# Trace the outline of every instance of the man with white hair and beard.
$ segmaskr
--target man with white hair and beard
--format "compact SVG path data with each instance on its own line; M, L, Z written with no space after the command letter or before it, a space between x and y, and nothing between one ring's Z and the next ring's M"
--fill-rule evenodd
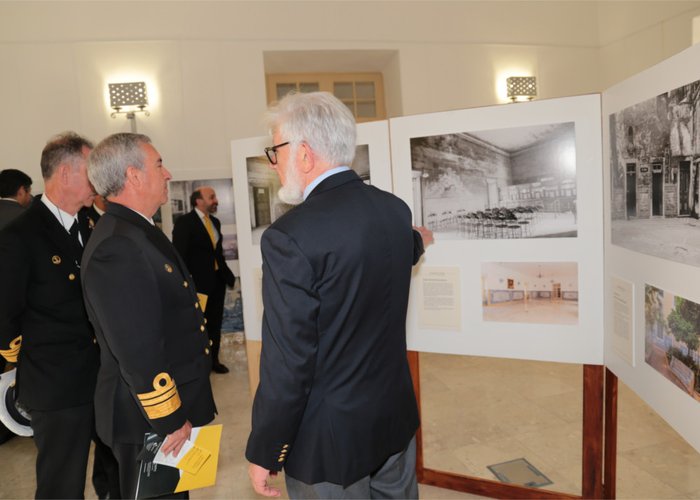
M366 184L349 167L355 154L356 124L348 108L329 93L290 94L269 110L268 118L274 145L264 151L283 185L278 194L284 202L298 205L274 222L262 235L264 313L259 387L254 400L251 432L246 451L251 481L256 492L266 496L279 496L279 490L268 484L269 476L284 468L290 498L418 498L415 470L415 432L419 424L417 406L406 355L405 323L412 266L417 262L433 235L427 229L412 230L409 206L393 195Z

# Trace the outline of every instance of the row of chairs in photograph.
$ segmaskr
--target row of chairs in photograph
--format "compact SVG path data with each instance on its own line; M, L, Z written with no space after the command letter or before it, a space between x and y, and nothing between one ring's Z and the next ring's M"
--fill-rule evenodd
M427 221L428 227L440 230L457 230L468 238L477 238L481 239L492 238L516 238L529 237L531 233L531 226L536 222L540 207L529 207L501 208L486 209L482 211L468 212L463 209L428 214Z

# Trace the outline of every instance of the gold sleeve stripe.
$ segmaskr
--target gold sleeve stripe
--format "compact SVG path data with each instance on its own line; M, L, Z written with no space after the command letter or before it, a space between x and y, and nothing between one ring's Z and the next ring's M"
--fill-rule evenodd
M155 419L167 416L175 412L181 405L181 401L174 381L169 374L164 372L159 374L154 378L153 383L154 391L137 395L149 419Z
M0 350L0 355L5 358L8 362L15 363L17 362L18 357L21 346L22 338L21 335L13 339L9 344L10 349L4 350Z

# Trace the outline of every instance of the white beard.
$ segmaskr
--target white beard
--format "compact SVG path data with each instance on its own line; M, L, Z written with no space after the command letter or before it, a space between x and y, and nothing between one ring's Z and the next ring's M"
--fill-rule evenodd
M298 205L304 201L303 196L304 189L303 182L298 173L295 160L292 155L286 167L286 183L279 189L278 194L279 198L285 203L292 205Z

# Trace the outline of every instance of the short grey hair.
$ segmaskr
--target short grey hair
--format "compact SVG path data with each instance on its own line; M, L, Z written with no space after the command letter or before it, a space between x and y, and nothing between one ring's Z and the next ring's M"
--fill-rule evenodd
M77 161L83 159L83 148L93 149L93 145L89 140L72 131L68 131L57 135L51 138L47 143L42 151L40 163L43 178L47 180L51 178L60 164L65 163L69 163L72 167L77 167Z
M144 169L142 145L151 143L150 137L142 134L128 133L118 133L107 137L98 144L89 155L88 166L88 177L97 193L105 197L118 194L124 189L127 167L132 166L142 170Z
M322 158L333 166L350 165L354 159L356 140L356 124L353 115L345 104L328 92L314 92L310 93L290 93L269 109L266 116L266 122L271 132L280 134L284 140L296 145L305 142Z

